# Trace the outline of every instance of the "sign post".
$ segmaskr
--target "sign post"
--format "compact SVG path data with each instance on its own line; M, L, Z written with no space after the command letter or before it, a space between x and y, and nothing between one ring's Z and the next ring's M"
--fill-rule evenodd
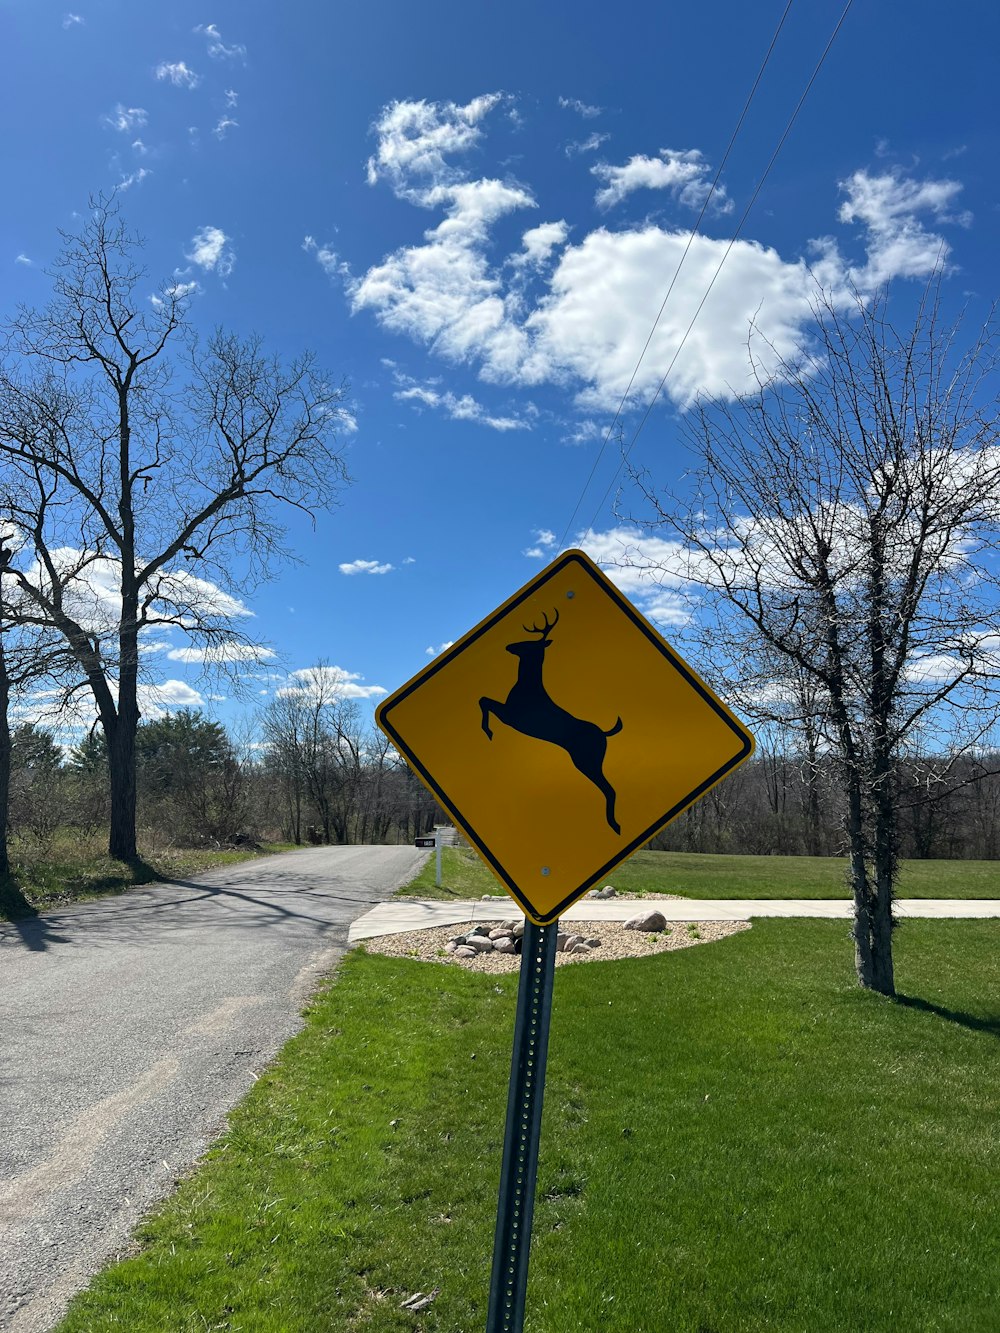
M520 1333L523 1323L549 1030L558 924L539 926L529 920L524 931L503 1153L486 1333Z
M490 1296L488 1333L522 1333L558 919L571 904L749 757L754 741L739 720L582 551L567 551L380 705L375 720L526 914Z

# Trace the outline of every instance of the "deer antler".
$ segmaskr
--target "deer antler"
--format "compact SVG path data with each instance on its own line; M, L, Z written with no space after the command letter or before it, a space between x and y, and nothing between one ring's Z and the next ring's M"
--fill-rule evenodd
M544 639L555 627L559 618L559 612L555 609L555 619L550 623L547 616L547 613L543 613L544 626L540 628L533 624L531 628L521 625L526 633L532 633L541 635Z

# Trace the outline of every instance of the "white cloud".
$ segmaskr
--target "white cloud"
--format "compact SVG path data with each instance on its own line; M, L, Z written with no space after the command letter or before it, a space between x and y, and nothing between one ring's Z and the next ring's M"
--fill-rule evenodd
M541 268L551 259L553 250L565 244L569 231L569 225L563 220L555 222L545 223L522 233L522 250L510 258L510 263L517 268Z
M67 612L88 632L102 638L114 637L121 614L120 562L74 548L55 548L50 554L57 575L63 585L63 601ZM212 582L199 578L186 569L162 571L148 586L151 602L147 613L149 620L148 632L155 632L156 625L173 624L190 629L200 620L240 619L253 614L247 606ZM36 560L24 567L24 573L29 582L47 592L50 585L49 577ZM150 643L146 651L157 651Z
M234 662L261 662L276 658L275 650L257 645L232 642L224 642L209 645L187 646L168 649L167 658L187 664L210 665Z
M549 558L552 554L557 541L555 533L546 529L535 529L536 544L521 552L526 558Z
M153 173L151 169L141 167L130 173L122 175L118 183L117 189L120 191L128 190L134 184L141 184L144 179Z
M107 114L102 117L102 125L120 132L131 132L146 125L147 121L147 113L145 109L137 107L125 107L122 103L117 103L112 113Z
M179 680L169 679L155 684L142 684L138 686L137 693L140 710L143 717L148 720L164 716L171 709L203 707L204 699L200 693L185 682Z
M226 89L224 94L226 99L225 103L226 109L232 109L237 106L239 93L232 89Z
M151 304L158 309L164 305L164 296L174 298L178 300L183 300L193 295L201 294L202 289L196 280L185 282L178 282L165 288L163 294L154 294L149 297Z
M400 387L394 393L394 398L412 405L442 411L452 420L473 422L501 432L522 429L531 429L531 422L519 417L492 415L485 406L469 394L457 395L450 391L436 388L437 380L421 384L397 372L394 377Z
M607 183L595 196L595 201L601 209L611 208L637 189L667 189L680 203L697 210L704 204L711 188L708 166L698 150L677 151L661 148L659 158L636 155L621 167L599 162L591 168L591 173ZM720 211L731 211L732 201L727 199L723 187L717 186L712 198L714 207Z
M15 258L14 262L22 266L33 267L33 261L28 256L23 253L19 253Z
M238 123L236 120L224 115L218 121L212 132L214 135L220 139L224 138L227 132L231 128L238 127Z
M682 592L691 566L690 554L679 541L651 536L635 528L622 526L602 532L588 530L579 534L575 544L589 555L644 615L660 624L681 625L690 620L690 607Z
M586 119L592 119L602 114L603 108L599 106L587 104L577 98L568 98L560 95L557 102L561 108L573 110Z
M192 615L214 618L236 619L253 616L253 612L239 599L227 593L216 584L198 577L185 569L163 571L150 586L154 596L167 614L172 612L185 624L190 622Z
M430 657L435 657L452 646L454 641L445 641L436 646L428 646L425 650L425 654Z
M290 673L288 685L276 691L279 696L297 695L311 697L368 699L385 695L388 691L381 686L360 684L365 678L361 674L347 671L334 665L302 669Z
M382 563L372 560L357 559L351 562L340 563L338 567L341 573L348 576L362 573L376 575L383 575L393 570L394 566L389 563Z
M601 426L594 418L584 418L567 428L567 433L562 436L563 443L574 444L582 444L594 439L601 438L606 434L606 428Z
M220 277L225 278L231 273L235 263L235 254L227 244L230 238L219 228L212 226L206 226L199 229L192 238L190 251L185 252L185 257L207 271L216 271Z
M201 76L187 66L185 62L161 62L155 69L155 76L159 81L168 80L173 86L194 89L201 82Z
M400 249L348 286L354 311L372 309L382 326L428 344L449 359L462 362L480 356L497 369L496 378L513 375L526 358L528 349L524 334L515 324L499 277L491 271L486 253L491 223L513 211L536 205L528 191L494 180L485 180L438 187L424 193L424 202L444 205L446 219L425 234L425 244Z
M83 17L77 14L71 13L67 13L62 20L62 25L63 29L68 29L75 26L83 25L85 21Z
M331 279L336 277L348 284L351 280L351 275L348 266L340 260L336 252L326 244L319 245L311 235L307 235L302 242L302 249L307 253L314 254L322 269Z
M549 291L525 323L533 341L534 367L528 362L524 371L549 379L567 374L582 385L576 401L586 409L616 407L635 372L631 391L638 402L648 399L677 353L665 391L676 403L688 406L700 392L727 395L748 386L747 341L751 324L756 328L755 349L766 364L773 364L776 356L794 357L809 321L817 281L803 259L788 263L774 250L752 241L737 241L727 255L728 241L650 226L614 232L601 228L565 251L551 278ZM638 372L636 367L666 291L690 242L685 261ZM679 355L677 351L723 258L726 262Z
M246 47L241 44L234 44L228 47L225 45L215 24L199 25L195 27L193 31L204 36L207 41L207 54L214 59L244 59L246 55Z
M483 381L522 387L550 383L572 391L583 417L617 406L642 357L631 391L633 404L649 401L669 367L664 393L684 409L700 394L732 395L752 386L747 355L749 337L763 374L799 357L814 328L813 304L821 289L835 307L850 307L852 281L864 293L889 276L925 276L948 247L921 220L964 222L949 212L957 184L858 172L841 186L847 198L840 220L865 224L867 260L851 264L830 235L808 242L804 253L787 256L754 240L690 235L690 227L646 224L596 229L569 245L558 221L531 228L514 254L498 253L497 236L509 215L537 205L526 185L492 178L468 179L465 168L445 158L459 151L466 166L496 96L458 107L454 104L396 103L383 116L379 152L373 159L373 180L386 176L396 193L423 209L438 209L442 219L416 243L395 250L357 278L335 253L306 240L326 270L343 278L353 312L370 311L385 329L408 336L448 362L474 367ZM632 158L624 167L601 167L605 199L624 198L641 184L669 190L680 205L705 199L711 172L699 153L665 151L657 158ZM411 385L410 400L430 404L436 389ZM644 354L644 348L671 282L673 292ZM542 291L529 294L528 277L536 274Z
M92 695L85 691L78 691L68 701L61 689L35 691L19 705L15 715L24 720L53 729L65 744L76 744L81 733L90 730L98 719ZM163 717L172 709L202 707L204 700L202 694L183 681L168 679L158 683L144 682L137 686L137 699L143 720L151 720ZM118 690L117 681L109 679L109 686L113 697L117 698Z
M152 151L145 144L141 138L137 138L132 142L131 147L136 154L141 157L146 156Z
M502 98L502 94L494 93L475 98L462 107L454 102L396 101L386 106L373 128L378 136L377 150L368 160L367 175L370 185L384 178L398 194L419 199L422 189L456 179L459 174L444 161L447 154L466 152L477 144L481 137L480 122Z
M851 270L851 278L863 291L895 277L923 277L944 264L951 250L942 236L927 230L920 219L920 214L929 214L936 220L967 225L970 219L969 213L952 214L952 205L963 186L955 180L914 180L892 171L877 175L860 170L841 182L841 189L847 196L839 211L839 219L845 223L860 222L868 231L868 259L866 265Z
M612 136L608 133L594 132L585 139L578 141L572 141L566 144L565 149L566 156L571 157L595 151Z
M416 563L415 557L408 556L403 559L402 564L404 565L408 565Z

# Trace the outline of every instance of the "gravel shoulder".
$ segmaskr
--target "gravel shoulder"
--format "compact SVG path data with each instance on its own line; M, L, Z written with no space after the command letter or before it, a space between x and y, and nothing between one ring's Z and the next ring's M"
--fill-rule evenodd
M718 941L751 928L750 921L667 921L663 932L647 933L625 929L623 922L574 920L567 931L599 944L587 953L555 953L556 966L604 962L644 956ZM470 958L445 952L446 945L461 933L461 928L451 925L369 938L362 943L368 952L466 968L470 971L493 974L519 971L521 956L491 952L478 953ZM502 913L497 915L477 914L476 925L494 927L520 919ZM640 899L632 895L617 895L621 899L665 904L677 895L646 894Z

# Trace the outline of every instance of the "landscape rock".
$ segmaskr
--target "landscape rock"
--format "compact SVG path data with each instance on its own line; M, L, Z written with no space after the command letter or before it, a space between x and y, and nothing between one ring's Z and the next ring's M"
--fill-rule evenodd
M508 936L497 939L494 943L494 948L496 952L510 954L517 952L515 941Z
M454 957L463 957L468 958L475 957L479 951L466 945L456 946Z
M492 940L487 936L475 934L469 936L465 946L471 948L476 952L487 952L492 951L494 946Z
M522 920L514 924L512 935L516 938L519 938L523 936L525 928L525 922Z
M457 941L453 940L445 944L445 952L450 954L455 953L458 947L460 947Z
M600 889L592 891L592 896L597 899L610 899L617 896L617 891L612 885L606 885Z
M602 946L602 941L598 938L589 938L585 942L589 949L594 949Z
M653 911L638 915L625 922L624 929L649 933L656 933L664 930L666 926L666 919L660 911Z
M577 940L577 942L567 951L575 954L578 953L590 953L590 946L584 940Z
M496 941L510 936L510 929L503 926L501 926L489 931L489 938Z

